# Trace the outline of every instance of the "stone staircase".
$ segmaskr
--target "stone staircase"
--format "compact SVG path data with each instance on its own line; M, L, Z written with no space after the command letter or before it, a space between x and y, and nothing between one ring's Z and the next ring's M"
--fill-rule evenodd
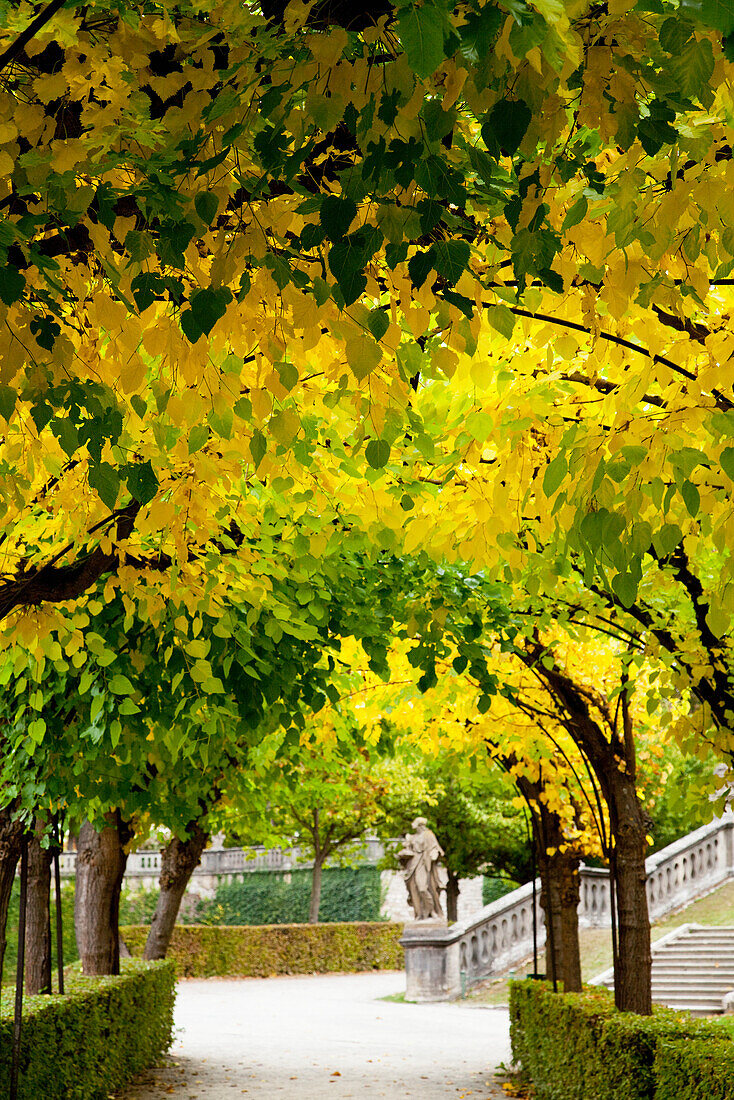
M686 1010L697 1016L709 1016L723 1013L723 997L734 990L734 927L706 927L695 924L688 924L676 929L652 945L652 1001L679 1010ZM594 984L601 984L613 989L613 975L608 971L594 980Z

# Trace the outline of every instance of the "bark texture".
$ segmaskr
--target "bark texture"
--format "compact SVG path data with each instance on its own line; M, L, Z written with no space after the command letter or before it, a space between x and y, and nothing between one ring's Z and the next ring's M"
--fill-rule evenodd
M37 820L34 833L28 843L28 891L27 895L25 973L26 992L30 995L52 993L52 948L50 918L50 897L52 853L50 849L42 846L41 840L45 830L42 822Z
M541 885L540 903L544 911L547 931L546 946L547 970L549 979L562 983L564 992L576 992L582 989L578 925L579 881L578 872L580 860L566 852L555 852L552 856L540 855L539 862Z
M23 830L21 824L14 818L18 808L15 802L0 810L0 983L2 979L4 957L7 943L6 936L6 929L9 904L18 861L20 855Z
M647 875L645 865L648 824L637 796L634 780L615 769L610 778L607 799L610 811L610 827L615 840L610 870L615 875L617 899L619 956L615 976L615 1002L620 1009L646 1014L652 1013L651 984L651 939L646 884Z
M188 825L184 841L174 837L162 851L161 873L159 878L160 894L144 950L144 958L150 960L162 959L166 957L183 896L194 870L198 865L209 837L208 832L197 822L192 822Z
M121 887L127 859L125 848L133 835L129 824L123 821L118 810L104 815L107 825L99 832L88 821L83 824L79 833L76 878L75 919L77 945L85 976L119 974L119 906Z

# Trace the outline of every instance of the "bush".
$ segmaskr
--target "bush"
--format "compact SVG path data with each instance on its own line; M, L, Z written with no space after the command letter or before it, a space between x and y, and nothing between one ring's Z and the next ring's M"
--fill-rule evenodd
M512 880L503 877L483 876L482 885L482 904L487 905L495 901L518 888L521 884Z
M289 873L260 871L247 872L241 879L221 882L213 899L199 902L191 917L182 916L181 923L229 925L262 925L302 923L308 921L311 886L311 870L301 869ZM380 872L374 867L356 868L326 868L323 873L319 917L322 922L374 921L380 918Z
M399 969L404 965L402 949L398 943L403 931L402 924L384 922L370 923L347 923L228 927L198 926L176 926L168 954L180 977L266 977L275 975L362 971L374 969ZM137 926L122 929L123 938L134 956L142 953L149 929Z
M657 1085L655 1100L730 1100L734 1093L734 1045L729 1038L717 1041L696 1039L687 1041L667 1040L659 1045L654 1066Z
M513 1057L533 1083L536 1097L543 1100L662 1100L655 1088L659 1049L672 1040L684 1040L682 1047L693 1046L690 1040L697 1039L732 1045L727 1031L721 1024L711 1021L695 1020L656 1005L650 1017L618 1012L609 993L595 988L579 994L553 993L548 983L526 980L511 983L510 999L511 1035ZM684 1093L672 1091L665 1098L680 1100ZM703 1097L704 1093L691 1093L691 1097Z
M170 963L146 963L136 960L124 960L120 977L86 978L73 971L67 975L67 996L28 997L25 1002L21 1057L19 1099L27 1100L105 1100L112 1091L123 1086L142 1070L153 1064L170 1046L173 1032L174 970ZM0 1100L6 1100L9 1094L12 1033L12 998L9 990L3 998L0 1016Z

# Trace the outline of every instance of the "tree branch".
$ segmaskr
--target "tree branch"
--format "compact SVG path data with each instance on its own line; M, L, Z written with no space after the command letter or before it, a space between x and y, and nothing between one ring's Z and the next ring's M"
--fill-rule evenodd
M0 619L4 618L17 607L34 606L44 602L63 602L75 599L92 586L103 574L114 571L119 566L119 555L117 549L107 554L99 547L68 565L60 566L50 564L21 573L18 577L0 587ZM140 506L136 501L117 512L117 541L127 539L132 532Z
M28 43L44 25L48 23L59 10L64 6L65 0L53 0L36 16L26 28L0 56L0 71L20 54Z

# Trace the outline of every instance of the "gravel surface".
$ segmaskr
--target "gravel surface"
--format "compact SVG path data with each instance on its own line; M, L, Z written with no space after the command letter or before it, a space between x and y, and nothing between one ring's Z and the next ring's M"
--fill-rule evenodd
M381 999L404 990L403 972L376 973L242 980L185 981L179 984L176 1012L176 1041L163 1066L144 1075L120 1100L158 1100L169 1095L182 1100L232 1100L236 1097L312 1100L387 1097L396 1100L436 1100L449 1097L494 1100L505 1095L493 1081L493 1070L500 1061L510 1062L507 1010L456 1004L417 1005Z

